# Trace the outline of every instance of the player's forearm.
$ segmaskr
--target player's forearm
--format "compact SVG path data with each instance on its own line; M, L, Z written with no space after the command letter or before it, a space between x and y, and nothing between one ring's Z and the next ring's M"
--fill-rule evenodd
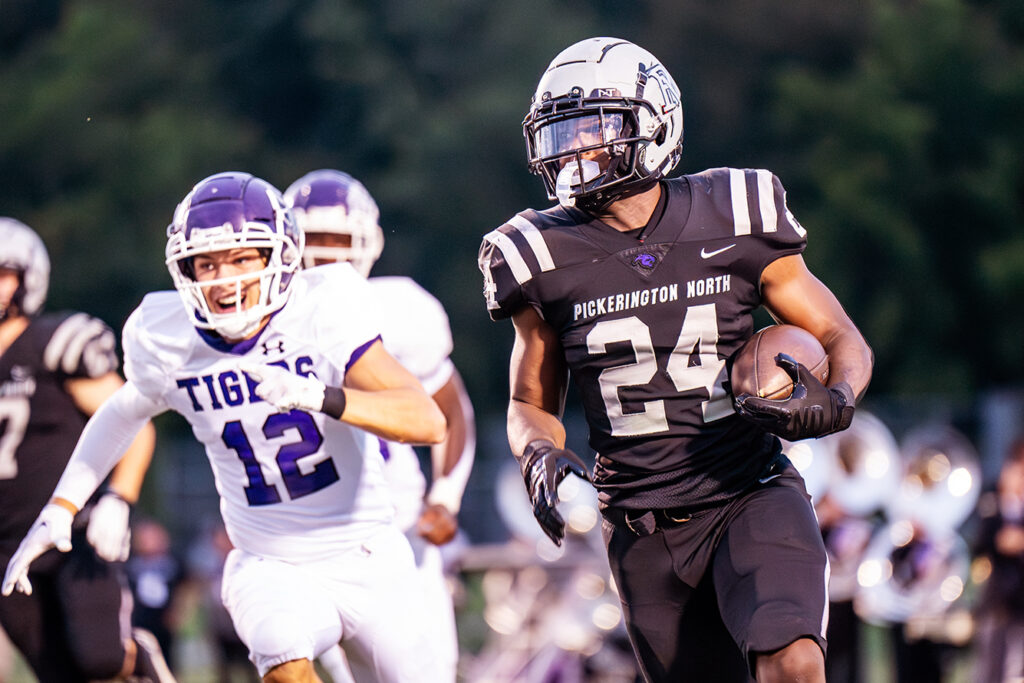
M453 513L457 513L470 476L475 456L476 439L473 407L458 375L454 373L449 382L432 397L445 415L448 425L448 434L444 441L431 448L433 478L426 500L430 504L441 504Z
M115 466L135 438L156 412L155 407L142 397L131 384L126 384L106 401L89 420L53 493L53 497L68 503L80 510L89 498Z
M472 459L475 448L475 435L473 407L459 375L456 370L449 379L432 397L444 415L447 423L447 434L444 440L431 448L433 479L437 479L447 475L461 462L468 457Z
M365 430L386 440L417 444L439 444L445 437L447 428L445 417L435 402L424 391L411 388L398 388L376 391L365 391L344 387L345 407L341 417L342 421Z
M513 398L509 404L507 422L508 439L512 452L517 458L521 456L527 445L533 441L540 439L549 441L559 448L563 448L565 443L565 429L558 417L551 413L526 402Z
M823 345L829 356L829 386L833 386L841 382L846 382L852 389L857 401L863 397L871 379L873 366L873 352L857 329L852 327L842 330L825 341Z

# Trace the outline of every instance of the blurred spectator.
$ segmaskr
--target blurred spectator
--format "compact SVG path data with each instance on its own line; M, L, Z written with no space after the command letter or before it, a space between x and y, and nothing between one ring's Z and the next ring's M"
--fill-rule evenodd
M826 635L828 646L826 658L826 679L831 683L860 683L862 676L860 667L861 651L860 631L862 622L854 610L853 594L855 586L850 577L853 573L874 530L874 523L866 517L850 517L832 496L825 494L815 503L815 511L834 573L838 567L841 571L839 575L833 573L830 582L829 618ZM835 585L842 582L842 590Z
M173 636L177 623L175 611L175 593L183 578L181 564L172 554L170 537L165 527L154 519L140 519L133 526L131 555L126 564L126 570L135 600L132 615L132 624L150 631L157 639L169 663L174 663Z
M976 607L975 664L972 680L998 682L1024 680L1024 437L1013 443L1002 466L995 490L984 495L979 503L978 510L981 521L974 550L976 561L989 571L987 579L982 586L979 601Z
M205 615L207 630L216 660L217 683L231 683L235 681L258 681L259 679L248 658L248 649L238 636L230 616L221 598L221 587L224 565L228 554L233 548L221 521L217 519L208 531L199 538L189 551L189 564L192 581L199 584L200 601Z

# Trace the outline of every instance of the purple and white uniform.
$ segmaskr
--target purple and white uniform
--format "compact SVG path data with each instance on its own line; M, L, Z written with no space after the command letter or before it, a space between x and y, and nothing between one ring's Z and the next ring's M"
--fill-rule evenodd
M358 680L409 681L437 680L433 643L427 641L425 609L409 544L393 524L393 508L380 455L365 432L318 412L279 412L256 396L250 380L237 367L242 358L277 365L302 375L314 374L328 386L341 386L347 369L380 337L372 312L376 306L363 278L347 265L332 265L295 274L288 304L277 311L258 335L235 345L195 328L176 291L150 293L130 317L123 331L126 388L100 409L94 428L87 430L56 493L74 502L107 456L97 453L133 434L138 422L170 408L185 417L210 459L227 533L235 547L225 565L222 597L260 675L282 662L315 657L342 641Z
M123 331L126 377L149 399L184 416L204 446L214 474L227 533L236 548L286 561L312 560L362 541L378 526L392 521L390 498L378 454L364 450L367 442L363 431L320 413L297 411L280 413L257 397L237 364L243 358L279 365L301 375L313 374L329 386L341 386L347 369L379 335L370 312L374 303L362 280L351 268L341 266L301 272L295 276L289 304L276 313L258 336L232 346L193 330L176 291L149 293L128 320Z
M381 441L381 450L386 459L385 474L395 506L395 525L405 533L413 548L424 594L428 601L433 618L432 629L439 655L446 667L444 680L455 681L458 656L457 635L451 594L444 575L440 549L417 534L416 524L424 505L424 499L443 503L455 512L467 484L473 460L474 440L468 438L465 451L452 471L445 478L445 485L427 493L427 483L415 450L407 444ZM379 324L385 349L416 376L428 394L435 395L451 378L455 369L450 357L453 341L447 315L441 303L412 279L399 276L372 277L368 281L379 315Z

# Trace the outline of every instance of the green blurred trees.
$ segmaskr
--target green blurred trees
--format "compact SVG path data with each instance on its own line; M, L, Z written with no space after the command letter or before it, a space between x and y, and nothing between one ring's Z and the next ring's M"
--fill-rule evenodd
M521 208L545 204L540 182L527 173L520 124L539 74L560 48L589 35L620 35L650 48L669 66L683 89L687 131L682 170L724 165L771 167L788 185L791 207L812 234L807 260L844 301L875 347L879 362L873 392L965 391L1024 378L1024 358L1018 351L1024 319L1014 308L1024 290L1024 244L1021 237L1022 19L1018 3L953 0L768 3L749 0L572 3L552 0L488 3L471 0L297 0L289 2L110 0L34 3L19 0L0 2L0 212L21 218L41 231L55 264L50 308L81 307L118 326L146 291L171 286L163 264L164 229L176 203L198 179L219 170L248 170L283 187L313 167L338 167L361 178L380 203L388 247L376 273L409 273L440 297L448 309L456 339L456 357L482 413L504 411L510 328L486 320L475 259L480 237Z
M781 71L774 105L782 139L792 145L791 175L796 179L798 216L820 236L809 259L827 276L869 337L877 355L876 382L883 391L962 393L1021 381L1024 376L1024 317L1019 306L1024 294L1024 157L1024 56L1021 49L1020 19L1004 12L1011 4L930 0L919 2L875 2L872 34L852 69L829 74L805 65Z

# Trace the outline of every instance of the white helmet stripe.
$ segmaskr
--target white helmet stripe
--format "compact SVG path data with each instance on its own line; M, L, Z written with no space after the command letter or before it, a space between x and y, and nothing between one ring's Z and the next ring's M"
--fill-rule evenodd
M541 268L542 272L553 270L555 267L553 260L542 235L535 225L520 215L517 215L508 221L509 224L523 234L534 253Z
M740 169L729 168L732 212L735 229L735 235L749 235L751 231L751 224L750 213L747 198L747 194L744 171Z
M776 232L778 225L778 216L774 198L774 191L771 171L760 169L756 170L759 205L763 232Z

